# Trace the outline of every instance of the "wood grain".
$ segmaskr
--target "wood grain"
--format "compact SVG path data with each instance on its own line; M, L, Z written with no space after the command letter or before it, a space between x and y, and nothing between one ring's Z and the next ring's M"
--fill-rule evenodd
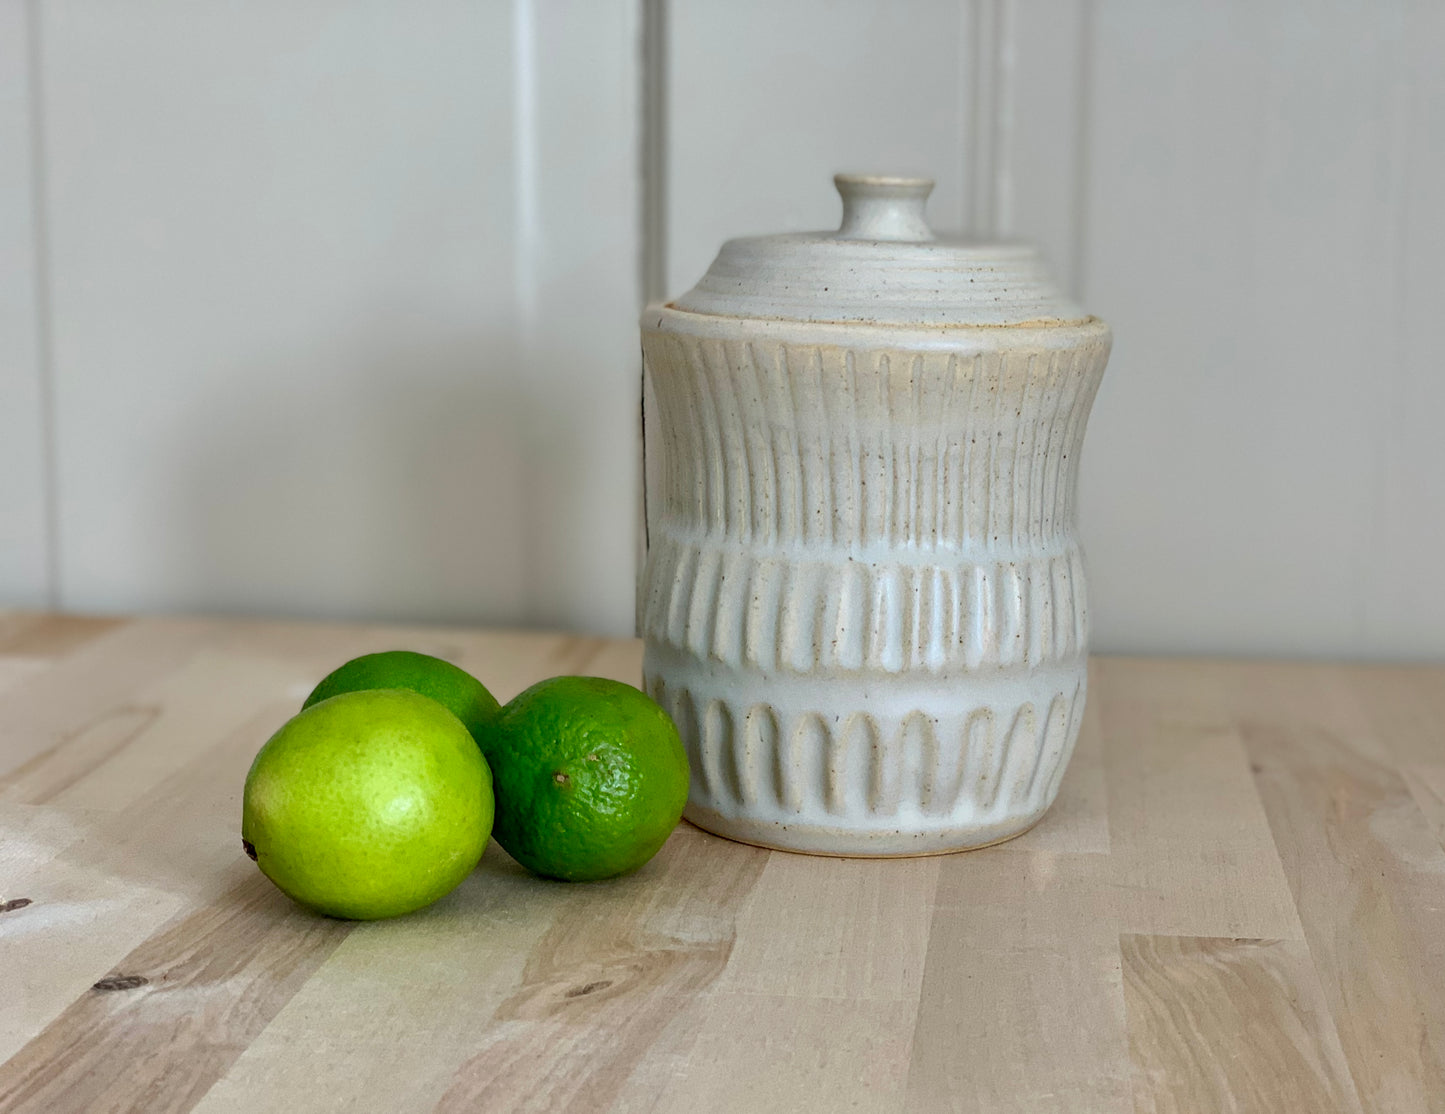
M1299 939L1302 933L1264 810L1254 789L1244 746L1207 672L1192 672L1167 662L1102 659L1097 664L1093 689L1106 735L1111 843L1108 869L1121 930L1140 933Z
M55 1114L145 1109L156 1114L190 1110L350 929L346 923L313 916L297 908L254 872L237 863L227 872L236 882L216 903L173 920L101 978L17 1055L0 1067L0 1105L8 1110Z
M638 643L530 632L189 619L109 621L0 614L0 1111L199 1111L203 1114L497 1110L778 1112L1147 1114L1262 1111L1445 1112L1445 847L1445 669L1098 659L1078 753L1053 814L1012 843L962 855L894 861L812 859L732 844L684 824L643 871L608 883L570 887L533 878L494 845L462 887L426 911L390 922L347 926L298 911L258 875L237 844L241 779L255 751L329 669L357 653L396 647L437 653L479 674L503 700L545 676L576 672L638 680Z
M1007 852L994 851L941 858L938 894L931 924L907 1086L906 1110L1040 1114L1125 1110L1127 1102L1128 1074L1117 930L1113 922L1112 893L1093 879L1094 856Z
M741 845L720 847L717 840L689 827L680 829L644 871L619 883L597 887L583 914L558 919L530 954L519 985L495 1013L489 1039L460 1068L436 1108L439 1113L497 1109L592 1111L611 1110L625 1080L691 999L711 985L727 965L736 936L736 912L762 872L769 852Z
M1341 735L1308 726L1259 722L1247 727L1245 737L1313 958L1322 978L1365 1110L1385 1114L1445 1110L1445 941L1439 931L1439 912L1445 905L1445 854L1398 771L1376 760Z
M1360 1113L1359 1101L1306 945L1292 941L1125 935L1121 946L1134 1084L1134 1114L1227 1114Z

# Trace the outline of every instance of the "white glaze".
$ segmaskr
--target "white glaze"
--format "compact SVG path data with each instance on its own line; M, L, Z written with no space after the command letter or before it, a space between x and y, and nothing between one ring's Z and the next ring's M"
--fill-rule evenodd
M931 180L838 175L835 181L844 200L843 224L838 231L738 238L725 243L705 276L689 292L670 303L674 308L696 314L796 321L938 326L1079 322L1087 316L1060 293L1037 250L1024 243L985 244L931 233L922 213Z
M658 401L652 450L661 454L661 490L649 493L654 509L642 607L647 689L676 719L694 766L689 819L725 836L801 850L839 854L906 854L958 849L1004 839L1033 825L1051 803L1078 733L1086 682L1087 596L1073 513L1077 462L1087 416L1109 351L1108 327L1071 309L1041 282L1026 297L1057 324L995 325L939 323L939 304L899 298L892 306L906 326L849 318L846 307L866 286L817 272L810 290L789 293L803 320L692 312L709 281L671 307L650 307L643 319L644 352ZM954 272L987 265L994 248L896 240L844 242L852 251L876 253L918 282L944 251ZM912 217L876 210L846 215L844 225L907 230ZM775 266L757 271L750 296L778 307ZM757 258L794 257L798 237L753 241ZM922 206L918 183L908 181L899 207Z

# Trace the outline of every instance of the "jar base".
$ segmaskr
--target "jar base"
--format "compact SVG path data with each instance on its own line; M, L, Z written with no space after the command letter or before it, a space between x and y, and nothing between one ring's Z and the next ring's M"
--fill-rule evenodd
M742 817L726 817L715 811L689 802L682 815L693 825L721 838L770 850L834 858L916 858L959 853L999 845L1027 833L1047 815L1047 806L1037 814L1011 818L973 828L912 832L896 830L861 831L808 824L789 824Z

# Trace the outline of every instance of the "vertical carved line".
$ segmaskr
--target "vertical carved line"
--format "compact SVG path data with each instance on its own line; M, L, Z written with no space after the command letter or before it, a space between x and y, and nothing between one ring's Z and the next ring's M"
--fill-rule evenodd
M831 782L830 770L835 748L832 735L819 713L809 713L802 716L793 733L794 749L797 759L795 768L800 778L789 792L789 798L797 801L796 808L801 810L804 799L827 801Z
M740 661L743 645L743 627L752 562L747 554L734 550L725 550L722 555L716 575L716 589L713 595L711 636L709 642L711 656L721 662L730 663Z
M668 642L673 645L680 646L685 644L686 628L693 579L692 572L695 551L689 546L678 546L669 539L664 543L667 549L674 551L672 581L667 591L668 607L664 623Z
M932 596L932 575L924 570L906 566L902 571L903 575L902 595L907 604L903 612L903 634L901 642L902 659L901 669L917 669L928 659L928 647L931 636L931 624L927 612Z
M778 750L779 734L777 718L771 707L765 704L756 704L749 708L745 716L743 735L740 745L735 745L733 754L740 803L752 805L760 802L764 770L772 765L772 757Z
M676 583L677 547L669 541L665 542L661 540L651 548L647 556L648 574L644 577L641 590L644 594L642 613L642 632L644 636L662 635L666 632L668 612Z
M1077 409L1077 420L1073 425L1072 454L1073 463L1069 472L1067 514L1066 522L1071 530L1076 525L1076 514L1078 467L1088 420L1094 400L1102 380L1102 367L1100 363L1100 354L1097 344L1081 350L1080 356L1086 363L1086 371L1082 387L1080 403Z
M1035 794L1040 782L1040 774L1044 773L1043 782L1045 786L1050 781L1066 747L1070 710L1065 694L1057 694L1050 702L1037 751L1037 757L1020 799L1032 805L1038 803Z
M995 566L995 592L993 596L995 611L995 625L999 662L1004 665L1016 664L1022 658L1024 591L1017 562L1009 561Z
M1052 591L1047 559L1032 558L1027 562L1028 630L1026 664L1035 665L1046 659L1047 653L1048 626L1051 618Z
M989 435L985 422L980 420L980 411L989 396L987 390L981 387L986 375L984 354L978 354L969 361L969 388L966 408L962 414L961 436L967 439L962 442L962 464L957 477L958 513L955 533L949 541L961 549L970 534L981 538L985 534L980 528L980 508L987 481L987 471L980 462L988 459ZM985 440L981 446L978 442L981 436Z
M1045 613L1041 629L1039 653L1039 663L1054 656L1057 643L1057 632L1059 625L1059 601L1057 593L1056 558L1050 557L1039 564L1039 575L1043 580L1042 595L1042 608Z
M900 748L905 755L916 750L920 772L919 799L921 810L927 815L947 815L956 807L961 788L966 742L956 747L941 747L935 721L921 712L913 712L905 719L901 733Z
M870 525L866 540L876 540L888 545L897 545L900 506L907 494L900 489L907 476L901 476L896 461L900 441L910 436L906 420L898 421L898 392L891 376L885 371L881 357L871 378L876 390L870 394L869 405L860 417L865 437L867 503Z
M684 644L688 650L700 658L708 658L712 640L712 632L717 610L717 592L721 555L716 549L706 548L699 552L693 576L690 583L690 594L685 625L686 638Z
M922 467L923 430L924 426L923 399L925 385L929 377L928 363L921 354L914 356L910 369L910 385L911 407L905 435L907 457L908 494L903 500L903 512L906 517L904 527L895 533L894 537L913 546L921 545L921 525L925 498L924 487L926 483ZM893 432L890 426L889 439L893 441Z
M954 437L962 435L962 431L954 428L954 407L959 361L957 353L950 353L946 362L946 380L943 386L943 396L938 410L934 441L934 510L931 518L935 544L944 545L948 536L946 521L946 508L954 501L948 487L948 457Z
M1078 419L1080 402L1086 392L1083 377L1087 372L1081 366L1082 362L1075 352L1070 359L1071 395L1062 430L1054 465L1055 470L1053 508L1055 534L1067 534L1072 532L1073 521L1071 491L1075 466L1071 462L1075 427Z
M985 398L980 400L986 415L978 422L978 432L983 444L984 466L977 469L977 493L976 534L990 551L996 551L999 532L999 518L996 505L996 494L999 478L999 445L1004 433L1000 427L1003 357L997 353L990 353L979 362L985 388Z
M714 800L713 784L708 775L708 765L703 759L704 743L693 698L687 688L678 688L672 710L674 721L689 757L693 797L708 800Z
M989 658L996 644L996 631L994 627L995 611L991 599L994 589L988 567L983 564L974 564L967 567L963 578L966 602L964 612L960 617L965 650L965 664L970 669L976 669Z
M952 638L955 615L954 601L955 597L951 589L954 582L942 569L935 568L928 573L929 593L929 605L927 610L928 636L922 664L927 668L935 670L941 669L946 661Z
M754 349L751 343L733 344L732 364L737 370L738 390L741 404L739 413L746 454L746 466L749 477L749 530L752 537L771 544L776 541L774 505L777 499L777 477L773 470L772 437L768 415L767 397L761 371L754 359Z
M1050 455L1055 438L1063 403L1068 394L1068 385L1072 364L1067 352L1055 352L1051 354L1049 371L1053 396L1053 404L1035 449L1035 457L1038 473L1037 481L1035 519L1036 523L1035 536L1037 544L1041 546L1052 541L1054 514L1048 503L1047 490Z
M1044 474L1040 482L1042 504L1045 510L1044 534L1051 542L1060 535L1061 517L1059 511L1060 471L1067 429L1068 416L1072 411L1077 382L1073 360L1067 352L1059 356L1060 369L1063 377L1055 411L1050 420L1049 436L1045 450Z
M1031 749L1036 739L1035 714L1032 704L1024 703L1017 710L1010 726L1004 736L987 794L981 799L980 804L985 812L992 812L1001 799L1005 805L1013 798L1013 786L1009 783L1010 775L1015 774L1016 756L1020 749Z
M686 518L683 506L683 463L680 450L680 429L685 420L679 412L677 371L661 376L654 371L660 365L676 368L676 355L667 351L672 347L667 337L660 335L644 336L644 345L650 351L647 359L653 385L657 411L649 432L650 437L661 440L656 450L660 458L659 478L660 484L658 522Z
M815 605L815 593L811 575L811 566L787 566L785 579L780 586L784 607L782 619L782 640L785 646L784 658L787 665L798 671L804 671L812 667L821 641L821 618Z
M867 441L865 431L866 404L860 394L856 352L849 348L843 355L843 373L847 387L846 400L847 421L845 434L851 498L848 505L834 508L844 532L840 540L849 545L866 544L868 538L871 497L867 489L866 459L867 453Z
M776 398L782 413L781 429L786 431L787 443L780 447L774 434L775 467L780 478L786 476L789 496L786 500L780 491L777 506L779 539L797 541L805 539L805 490L803 480L803 465L800 433L786 346L776 343L773 348L772 373ZM788 458L788 466L784 466L783 459ZM785 520L784 515L790 512L790 517Z
M898 466L899 451L906 452L906 444L912 433L909 423L910 417L900 399L901 394L887 354L879 355L873 379L877 389L866 412L860 416L866 423L865 475L866 499L871 524L865 542L878 541L887 546L897 546L903 536L901 528L909 491L906 469Z
M848 544L856 538L856 523L861 511L861 486L858 462L857 425L858 420L856 362L852 349L844 352L842 367L831 375L820 350L820 387L828 401L826 411L828 417L825 434L829 446L828 457L832 490L830 502L830 539L834 547Z
M686 505L690 511L685 520L691 528L706 529L709 515L709 480L707 459L698 453L696 446L708 444L706 431L708 424L704 417L698 367L693 345L671 339L673 365L677 370L672 379L678 412L673 447L673 458L679 466L679 508Z
M891 673L899 672L903 668L902 649L904 638L902 604L898 597L900 586L896 577L884 570L871 577L873 581L871 593L870 620L868 634L870 644L868 660L873 667Z
M1075 510L1079 454L1090 409L1101 379L1097 346L1091 345L1080 349L1074 357L1076 388L1074 401L1069 414L1060 462L1061 475L1059 482L1062 489L1056 498L1061 505L1061 530L1072 532L1076 523Z
M876 720L870 715L857 714L854 718L854 737L847 755L857 776L863 781L863 799L868 811L877 816L896 810L899 793L899 771L894 754L887 747Z
M732 712L723 700L714 699L709 702L704 718L702 754L702 763L707 784L711 787L714 800L726 799L731 805L742 799L736 766L730 755L736 743Z
M731 345L720 342L711 347L712 357L710 365L711 381L722 447L724 507L724 519L728 537L749 542L752 536L751 493L751 478L749 473L745 425L742 419L742 402L738 392L739 382L731 357Z
M947 359L935 355L926 360L918 360L919 388L914 400L913 431L910 440L913 456L911 475L914 486L907 510L911 520L906 535L914 546L926 545L930 541L925 536L926 524L934 520L936 512L936 493L934 485L937 475L935 450L938 438L937 431L940 416L938 404L943 386L941 371L947 364Z
M1087 682L1082 680L1075 688L1069 702L1068 720L1064 732L1064 746L1056 765L1049 777L1045 786L1043 800L1052 801L1056 796L1081 730L1084 710L1085 710Z
M810 367L815 368L817 375L816 389L821 403L820 409L824 419L818 432L818 437L823 495L818 505L822 539L835 547L838 541L836 511L840 489L837 479L835 431L838 419L833 392L829 389L827 363L821 348L815 346Z
M1082 554L1078 548L1072 548L1068 554L1071 590L1073 595L1073 604L1072 608L1074 647L1081 652L1087 644L1088 628L1088 608L1087 583L1082 564Z
M1074 603L1068 558L1055 556L1050 563L1050 573L1053 613L1053 639L1052 652L1057 659L1073 653L1074 622L1073 613Z
M804 796L804 772L809 752L817 748L811 746L807 733L810 724L816 717L804 715L789 733L775 723L776 741L772 764L773 790L776 801L782 809L794 812L802 812Z
M772 559L762 559L753 565L745 603L743 661L765 670L774 668L781 637L778 622L781 602L779 598L780 563Z
M824 415L823 430L815 437L799 428L800 454L805 463L805 509L806 527L805 538L809 541L828 541L831 537L831 519L827 511L831 501L831 477L829 464L828 407L826 394L823 390L823 359L821 349L811 348L803 373L811 380L804 383L804 390L818 400L818 408ZM807 412L798 402L796 391L799 382L794 378L795 410L801 420Z
M1040 374L1037 367L1039 360L1037 353L1030 353L1026 362L1024 388L1020 395L1018 408L1024 416L1019 416L1014 456L1014 472L1011 486L1014 505L1012 520L1012 536L1015 549L1032 551L1031 524L1033 512L1032 483L1034 464L1034 451L1038 438L1040 424L1036 413L1042 408L1042 396L1047 384L1048 356L1044 356L1044 372Z
M836 741L826 750L822 768L824 786L823 799L826 810L835 815L844 813L846 805L846 778L849 771L847 759L854 721L850 720L840 727Z
M823 586L829 612L822 629L832 636L826 645L819 646L820 658L843 669L858 670L865 665L869 600L868 569L858 562L846 562L835 586Z
M1000 493L1000 497L1006 497L1008 506L1008 537L1011 550L1016 553L1024 547L1021 536L1020 511L1027 512L1026 493L1021 499L1020 488L1024 471L1021 464L1025 440L1034 423L1024 417L1033 388L1033 374L1037 355L1031 352L1021 361L1015 357L1006 359L1005 366L1010 387L1004 402L1004 419L1011 427L1010 434L1005 438L1008 467L1008 482Z
M964 725L962 743L960 796L966 796L978 804L996 795L998 734L995 714L992 709L985 707L972 711Z
M1037 451L1045 423L1042 416L1046 409L1052 369L1052 352L1042 355L1042 368L1038 354L1031 355L1029 362L1029 387L1025 399L1028 404L1025 408L1031 415L1023 425L1015 465L1015 494L1019 504L1015 511L1015 532L1019 547L1032 554L1038 552L1034 522L1039 509L1034 496L1034 479L1037 466Z
M1006 549L1012 550L1012 481L1013 467L1010 459L1015 450L1017 419L1015 412L1014 381L1017 377L1014 358L1009 354L999 353L999 389L996 401L993 467L991 471L990 516L992 527L990 537Z
M698 341L692 345L690 365L694 372L697 395L697 426L693 431L697 438L694 444L702 444L705 452L705 460L703 464L705 511L702 524L707 532L714 536L725 536L727 532L726 512L725 471L716 402L713 395L709 363L706 352L708 342Z

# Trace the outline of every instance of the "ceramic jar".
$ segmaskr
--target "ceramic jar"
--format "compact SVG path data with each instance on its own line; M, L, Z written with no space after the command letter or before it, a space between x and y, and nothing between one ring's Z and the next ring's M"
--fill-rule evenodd
M1054 800L1079 731L1086 691L1087 591L1074 514L1077 470L1087 417L1110 350L1110 329L1061 297L1032 247L934 237L923 215L929 180L839 175L844 217L838 231L728 241L696 288L671 303L649 306L642 319L643 352L657 405L648 415L648 453L655 454L641 610L645 687L677 722L693 766L688 819L719 835L776 848L842 855L909 855L959 850L1008 839L1035 824Z

